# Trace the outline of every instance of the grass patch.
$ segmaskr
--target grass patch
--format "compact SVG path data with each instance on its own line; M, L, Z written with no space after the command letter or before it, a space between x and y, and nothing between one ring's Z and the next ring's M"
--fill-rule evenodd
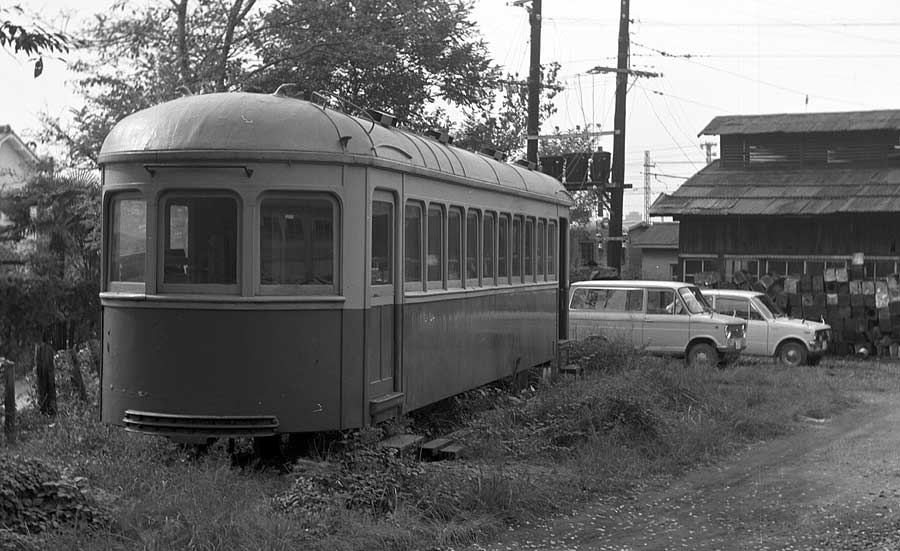
M422 464L372 447L379 430L361 431L340 454L324 446L316 456L295 463L290 473L234 469L221 443L200 459L162 439L140 436L98 424L96 407L62 399L59 415L51 420L32 411L22 412L18 446L4 450L7 457L37 458L68 480L85 480L108 521L101 524L60 523L41 533L25 534L0 529L0 545L18 549L218 549L403 550L456 547L488 538L512 524L544 516L600 496L636 491L644 484L714 460L740 446L790 433L803 417L826 418L855 405L862 393L900 390L900 369L887 363L825 361L821 366L786 369L768 363L742 364L726 369L686 369L681 362L635 354L616 344L598 341L580 345L572 357L586 367L583 379L567 377L514 392L499 385L479 389L420 412L401 427L435 433L450 432L469 447L465 460Z

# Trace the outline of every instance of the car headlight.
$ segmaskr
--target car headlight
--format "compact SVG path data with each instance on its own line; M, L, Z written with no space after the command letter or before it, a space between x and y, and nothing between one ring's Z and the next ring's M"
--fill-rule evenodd
M745 324L728 324L725 328L725 335L727 339L732 339L743 338L745 335Z

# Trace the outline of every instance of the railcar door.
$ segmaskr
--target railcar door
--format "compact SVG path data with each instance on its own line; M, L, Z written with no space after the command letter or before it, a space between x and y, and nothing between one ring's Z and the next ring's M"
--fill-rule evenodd
M391 413L399 404L402 395L398 391L396 371L397 361L397 331L398 313L395 308L395 292L397 288L399 275L397 269L397 220L398 214L394 195L388 191L375 190L371 206L370 287L370 307L366 313L366 358L370 415L374 421Z

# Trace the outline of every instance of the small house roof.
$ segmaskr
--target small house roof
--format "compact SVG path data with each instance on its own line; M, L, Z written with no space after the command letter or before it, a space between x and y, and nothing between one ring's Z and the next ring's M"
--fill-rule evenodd
M660 222L648 226L641 231L630 234L629 245L631 247L642 248L646 249L650 248L677 249L679 240L679 222Z
M12 129L10 125L0 125L0 147L7 143L11 145L15 149L29 162L37 164L39 159L32 149L28 147Z
M651 216L705 215L820 215L844 213L900 213L900 167L863 167L839 168L826 166L815 167L766 169L722 169L719 161L715 161L694 175L672 194L663 194L651 205Z
M751 115L733 115L717 116L701 131L700 135L758 134L775 133L799 133L892 130L900 130L900 110L871 110L865 111L814 113L794 113Z

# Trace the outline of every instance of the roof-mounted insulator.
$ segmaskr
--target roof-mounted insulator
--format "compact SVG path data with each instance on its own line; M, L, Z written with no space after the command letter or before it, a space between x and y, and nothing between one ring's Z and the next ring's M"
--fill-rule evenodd
M529 170L534 170L537 164L524 158L520 158L515 160L513 164L526 168Z
M278 87L272 95L279 97L287 97L294 94L295 91L298 86L296 83L284 83L278 86Z
M366 109L366 113L371 117L373 121L386 127L396 127L398 121L396 116L385 112L374 109Z
M487 147L485 147L481 149L480 148L479 153L493 158L496 160L500 161L504 160L505 156L505 152Z
M451 137L448 130L429 130L424 133L428 136L435 139L441 143L448 144L453 144L453 137Z

